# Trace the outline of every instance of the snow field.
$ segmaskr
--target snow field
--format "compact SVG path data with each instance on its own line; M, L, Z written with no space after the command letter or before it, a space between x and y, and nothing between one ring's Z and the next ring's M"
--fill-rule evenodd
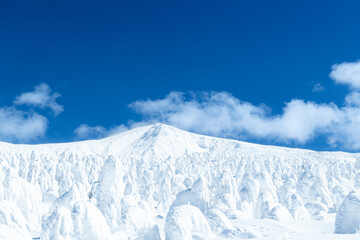
M163 124L157 124L135 129L101 140L59 144L33 145L14 145L0 142L0 239L41 237L41 239L176 239L232 239L247 238L270 239L293 239L304 237L344 239L342 235L332 235L334 226L322 232L308 233L304 227L292 231L291 224L305 222L328 223L328 216L337 212L335 233L358 233L360 220L358 212L360 200L356 192L348 193L360 186L360 155L337 152L320 152L259 145L192 134Z

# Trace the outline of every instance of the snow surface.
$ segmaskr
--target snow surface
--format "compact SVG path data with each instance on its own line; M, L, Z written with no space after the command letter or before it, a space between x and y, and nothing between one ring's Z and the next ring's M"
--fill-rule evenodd
M156 124L134 129L105 139L61 144L27 145L17 145L0 142L0 239L136 239L140 240L189 239L238 239L245 238L270 239L360 239L360 234L347 235L334 233L358 233L360 225L360 197L353 191L360 187L360 155L340 152L322 152L261 145L194 134L161 124Z
M360 193L357 191L353 191L348 194L345 199L339 208L338 212L336 216L335 225L335 233L343 234L347 234L360 233Z

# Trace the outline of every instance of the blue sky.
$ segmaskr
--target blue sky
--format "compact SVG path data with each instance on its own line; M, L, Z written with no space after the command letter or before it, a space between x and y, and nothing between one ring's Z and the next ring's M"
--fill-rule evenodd
M189 130L212 135L235 138L260 143L324 150L341 150L358 151L360 147L353 130L359 128L356 104L344 101L346 96L355 96L357 92L357 61L360 57L360 16L358 12L360 5L357 1L145 1L20 1L0 1L0 140L19 143L63 142L105 136L137 125L160 121ZM353 63L353 65L342 65L337 76L329 78L333 64ZM294 133L284 132L280 127L294 122L292 117L300 121L294 125ZM245 101L252 107L252 112L243 112ZM285 114L286 109L295 111L300 117ZM276 129L270 131L263 128Z

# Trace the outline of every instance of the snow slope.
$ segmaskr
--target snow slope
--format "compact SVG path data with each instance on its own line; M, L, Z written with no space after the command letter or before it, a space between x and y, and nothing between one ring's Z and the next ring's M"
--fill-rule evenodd
M161 123L134 129L105 139L61 144L27 145L17 145L0 142L0 235L0 239L28 239L41 237L41 239L211 239L234 239L247 238L270 239L357 239L360 235L333 235L335 224L335 215L347 194L360 186L360 155L340 152L320 152L254 144L193 134Z

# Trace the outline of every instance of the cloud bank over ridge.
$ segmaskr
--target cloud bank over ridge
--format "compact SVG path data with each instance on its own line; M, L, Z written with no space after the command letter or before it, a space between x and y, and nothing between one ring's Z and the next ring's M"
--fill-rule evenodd
M339 147L350 150L360 150L360 95L360 61L350 63L346 62L333 65L329 76L338 84L345 84L349 87L349 91L344 97L344 102L341 106L333 103L319 103L298 99L292 99L286 103L280 113L272 113L270 107L264 104L258 105L242 101L228 92L202 92L198 93L173 91L163 98L157 99L138 100L127 105L142 117L142 121L118 125L108 129L100 125L96 126L90 126L82 123L74 132L77 139L101 138L121 132L133 127L159 122L175 126L185 130L208 135L233 138L245 140L249 138L268 139L278 142L304 144L317 137L323 137L331 147ZM43 83L34 87L34 91L22 93L15 98L12 106L0 107L0 141L28 141L44 137L48 128L48 119L41 114L37 113L35 109L43 109L51 111L56 116L64 111L63 107L56 101L60 94L52 91L47 84ZM25 105L28 110L20 110L16 108L20 105Z
M266 105L257 106L247 102L243 102L227 92L203 92L199 94L178 92L172 92L162 99L137 100L128 106L143 116L145 121L152 122L163 122L187 130L210 135L225 137L243 138L250 137L268 139L283 142L292 142L300 144L304 144L315 137L322 135L327 139L328 144L334 147L341 146L350 150L360 150L360 61L352 63L333 64L330 76L337 84L346 84L350 87L350 91L345 97L344 106L338 106L333 103L326 103L320 104L299 99L293 99L286 103L281 114L273 114Z
M197 95L191 94L194 98L187 98L186 94L179 92L172 92L163 99L155 100L140 100L129 105L138 113L143 115L146 120L150 122L162 122L188 130L209 135L230 137L249 136L260 138L267 138L276 139L280 141L292 141L303 144L313 137L317 133L324 132L337 121L339 121L339 108L333 104L318 104L295 99L287 103L284 108L282 114L276 115L271 114L268 107L264 105L256 106L247 102L243 102L226 92L204 92Z

